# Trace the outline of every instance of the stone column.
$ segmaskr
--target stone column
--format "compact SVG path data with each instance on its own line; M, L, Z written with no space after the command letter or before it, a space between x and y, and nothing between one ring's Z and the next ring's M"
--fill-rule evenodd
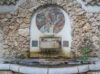
M2 61L2 56L3 44L3 33L1 27L0 30L0 63L2 62L1 59Z
M98 56L100 59L100 26L98 27L99 31L99 52Z

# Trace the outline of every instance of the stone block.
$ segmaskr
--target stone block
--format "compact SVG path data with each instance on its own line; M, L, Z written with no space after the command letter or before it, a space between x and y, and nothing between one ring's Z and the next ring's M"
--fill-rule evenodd
M19 70L20 66L18 65L11 64L10 66L10 70L15 72L19 72Z
M27 28L23 29L19 29L18 31L21 36L28 36L29 34L29 29Z
M66 67L64 68L49 68L49 74L73 74L78 73L78 71L77 67Z
M96 64L90 64L89 66L89 70L100 70L100 62Z
M25 74L47 74L47 68L43 68L35 67L28 67L22 66L24 67L20 67L19 72Z
M89 70L88 65L80 65L82 66L78 66L79 73L86 72Z
M14 74L10 71L0 71L0 74Z
M10 64L0 64L0 70L9 70Z
M24 21L25 24L29 24L30 23L30 19L25 18Z

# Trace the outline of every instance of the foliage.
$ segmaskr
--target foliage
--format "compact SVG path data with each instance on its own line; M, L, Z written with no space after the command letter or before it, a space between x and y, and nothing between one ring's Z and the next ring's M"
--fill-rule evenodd
M88 56L83 56L84 63L85 62L88 60Z
M83 51L84 54L88 54L89 52L89 48L84 48Z

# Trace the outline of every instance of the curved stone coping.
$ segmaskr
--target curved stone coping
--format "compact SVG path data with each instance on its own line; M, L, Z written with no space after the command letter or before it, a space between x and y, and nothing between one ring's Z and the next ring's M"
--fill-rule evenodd
M76 73L80 73L90 71L100 70L100 62L98 62L95 64L81 65L68 67L54 68L50 68L36 67L31 67L27 66L29 67L20 65L12 64L0 64L0 70L6 70L4 71L8 70L21 73L28 74L48 74L46 73L53 74L69 74L70 73L71 74Z
M99 14L100 10L100 6L96 5L96 6L89 5L89 6L84 5L87 3L85 2L84 2L81 0L77 0L82 6L82 8L86 10L88 12L98 12Z
M13 12L25 1L27 0L20 0L15 4L17 5L2 5L4 6L0 5L0 13L2 13Z

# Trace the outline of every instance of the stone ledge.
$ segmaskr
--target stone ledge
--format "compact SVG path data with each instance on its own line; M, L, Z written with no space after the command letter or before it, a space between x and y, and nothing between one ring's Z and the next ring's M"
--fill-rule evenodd
M78 66L79 73L85 72L89 71L88 65L80 65L82 66Z
M71 67L59 68L49 68L49 74L71 74L78 73L78 70L76 65L75 67Z
M19 69L20 74L21 73L30 74L47 74L47 68L43 68L33 67L27 67L21 66Z
M19 65L11 64L9 68L10 68L10 70L15 72L19 72L20 65L19 67Z
M10 70L9 67L10 69L10 64L0 64L0 70Z
M0 70L3 71L1 70L7 71L8 70L20 73L25 73L23 74L27 73L27 74L31 73L36 74L41 74L39 73L43 74L47 74L48 71L49 73L50 74L55 74L60 73L58 74L72 73L80 73L90 71L97 71L95 70L100 71L100 62L99 62L95 64L82 65L76 66L67 67L63 67L59 68L61 67L57 68L50 68L36 67L31 67L23 66L15 64L0 64Z
M97 64L93 64L89 65L89 70L92 70L90 71L95 70L100 70L100 62Z

